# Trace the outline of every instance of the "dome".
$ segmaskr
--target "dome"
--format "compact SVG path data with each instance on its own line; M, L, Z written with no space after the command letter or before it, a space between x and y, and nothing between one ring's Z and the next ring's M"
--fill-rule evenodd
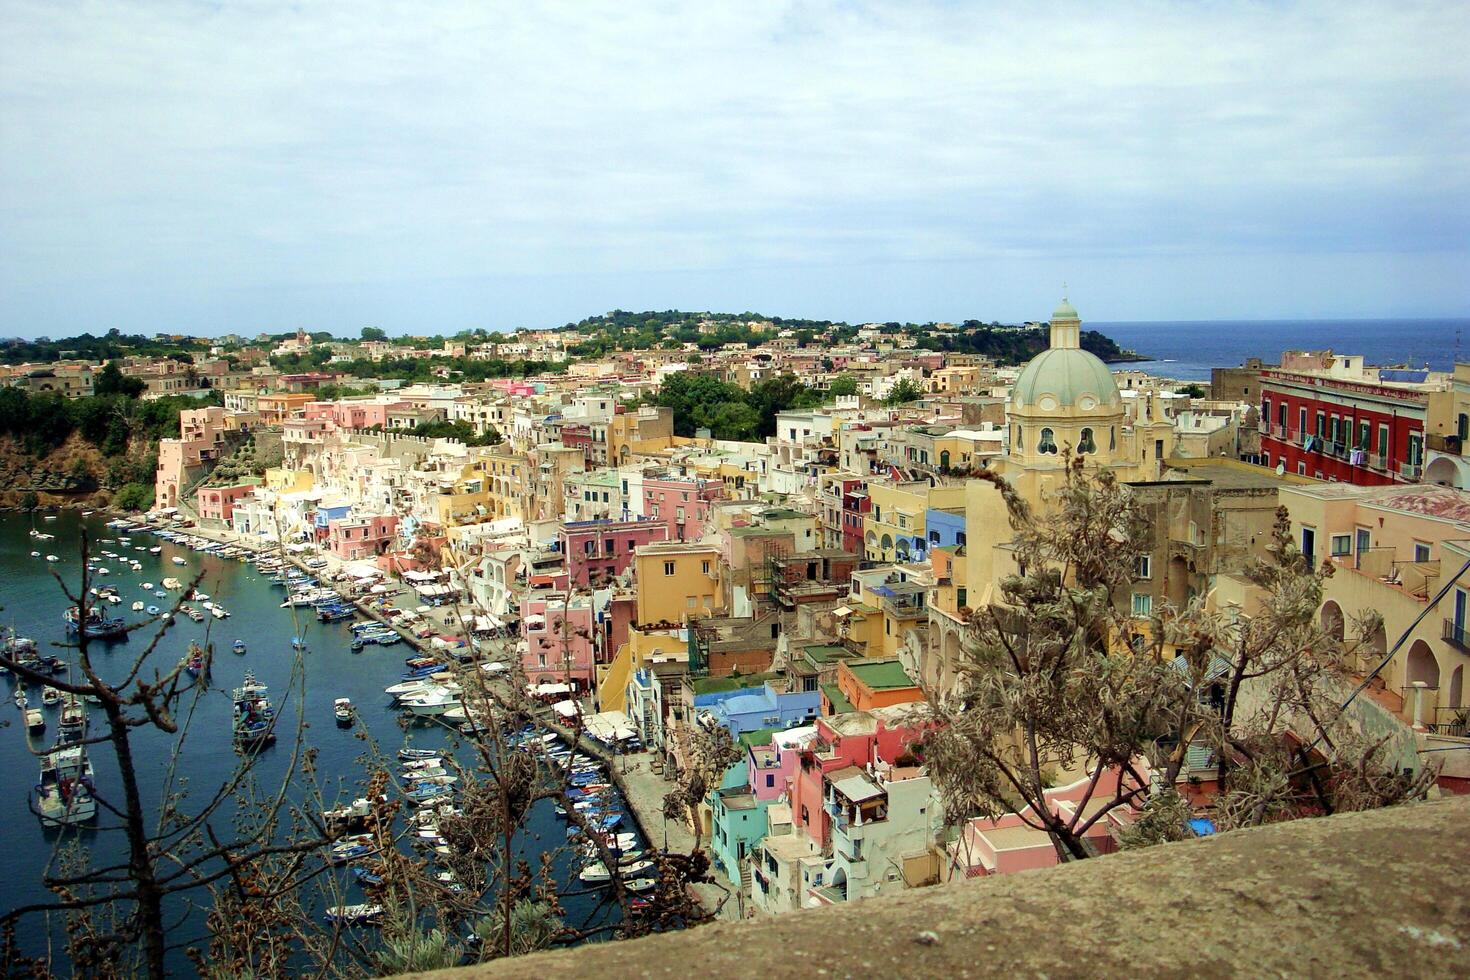
M1054 348L1039 353L1025 366L1012 389L1011 404L1013 408L1031 407L1046 411L1061 409L1114 410L1121 408L1121 398L1115 381L1106 364L1094 355L1079 348ZM1042 404L1047 395L1054 403Z
M1075 320L1080 318L1078 313L1065 297L1053 312L1051 320Z

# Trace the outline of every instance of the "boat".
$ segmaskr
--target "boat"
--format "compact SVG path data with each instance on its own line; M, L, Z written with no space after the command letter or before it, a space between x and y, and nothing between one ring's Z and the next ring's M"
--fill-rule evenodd
M335 698L334 705L334 715L339 726L348 727L353 723L355 716L355 710L349 698Z
M88 722L86 711L81 702L73 695L69 695L64 703L60 713L58 743L63 744L80 741L85 735Z
M423 717L430 717L442 714L450 709L462 705L459 696L444 690L400 699L400 705L412 714Z
M88 608L86 616L85 634L87 638L108 638L126 636L128 629L126 622L120 618L105 618L97 608ZM83 631L79 626L79 613L77 607L69 606L63 615L68 635L77 635Z
M157 616L160 612L159 606L150 605L145 608L146 614L150 616Z
M23 710L27 708L28 702L26 691L23 684L19 684L15 690L13 696L13 700L17 707Z
M167 594L165 590L161 589L156 589L153 593L154 596L158 598L166 598Z
M48 685L43 687L42 694L42 704L48 707L53 707L59 705L62 700L62 695L60 691Z
M354 639L350 644L350 650L354 653L359 653L365 648L365 643L360 639Z
M654 869L654 864L651 860L643 859L634 861L626 865L620 862L618 871L620 876L627 880L632 880L642 876Z
M360 885L367 887L379 886L383 884L384 879L381 874L373 871L362 865L353 865L351 869L354 876Z
M448 786L429 783L412 787L405 791L405 796L411 801L420 806L437 803L452 796L453 790Z
M182 584L179 579L170 577L171 578L165 578L162 583L164 589L171 591L177 591L182 588Z
M131 606L131 610L135 612L141 612L145 610L145 604L141 601L135 601Z
M237 747L248 748L267 745L275 741L274 725L275 715L268 697L268 686L258 683L252 671L247 670L242 685L233 692L234 711L233 738Z
M635 893L643 893L651 891L658 885L658 879L650 877L644 877L625 882L624 886L627 891Z
M160 554L162 550L161 546L154 546L146 549L148 552L155 555Z
M190 606L181 606L180 611L190 619L195 622L202 622L204 619L204 615L201 611Z
M232 649L235 654L242 655L246 653L247 649L245 642L240 639L236 639L232 645Z
M333 864L343 864L376 853L377 849L373 836L369 834L360 834L343 838L333 843L329 850L329 858Z
M578 876L581 881L589 883L601 883L611 881L612 875L604 864L598 862L587 866L581 871Z
M210 610L213 617L221 620L228 617L230 613L222 607L217 604Z
M39 551L31 551L30 556L34 558L39 557L43 557Z
M140 585L140 589L146 592L151 592L154 588L154 584L150 582L141 582Z
M429 771L442 768L444 759L440 756L434 756L401 760L403 770L422 771Z
M45 730L45 716L43 711L38 708L30 708L25 710L25 716L26 726L29 732L39 733Z
M323 915L327 924L340 925L373 925L381 919L384 913L384 906L372 904L355 904L328 907Z
M87 822L96 818L97 806L93 793L93 771L83 745L55 748L42 756L39 782L36 787L36 811L43 827L57 827Z
M53 554L47 554L45 557L45 561L54 563L59 561L59 557Z
M441 750L425 749L402 748L397 751L397 758L402 761L435 759L442 755Z
M192 640L189 645L184 665L186 671L192 676L197 677L208 672L209 668L209 660L207 651Z
M307 640L302 636L296 636L292 638L292 648L299 651L303 651L307 649Z
M187 565L187 560L179 556L175 556L171 559L173 564L181 566Z
M373 802L365 797L361 797L344 806L321 811L324 825L333 830L350 830L368 825L373 819Z

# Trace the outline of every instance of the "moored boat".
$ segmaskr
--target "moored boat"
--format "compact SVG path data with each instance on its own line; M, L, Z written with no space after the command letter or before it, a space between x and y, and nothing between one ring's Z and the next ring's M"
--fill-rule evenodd
M335 699L334 704L334 714L337 724L344 727L351 725L355 718L355 710L350 699L344 697Z
M87 822L95 818L98 807L92 793L93 771L84 747L79 745L54 749L42 757L39 783L36 788L36 811L44 827L56 827Z

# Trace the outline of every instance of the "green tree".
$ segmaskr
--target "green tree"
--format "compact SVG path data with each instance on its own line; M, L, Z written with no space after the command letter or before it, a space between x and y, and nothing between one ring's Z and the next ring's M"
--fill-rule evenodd
M21 495L20 505L22 509L28 512L33 512L39 505L39 496L33 491L26 491Z
M121 372L114 361L109 361L94 378L93 387L95 395L101 396L119 394L132 398L138 397L146 388L146 384L142 379L126 377Z
M368 326L361 329L361 339L365 341L383 341L387 339L387 334L382 328Z
M126 484L119 488L113 499L113 505L123 510L138 511L145 511L152 507L154 500L154 487L147 484L134 482Z
M856 395L858 391L858 382L856 377L850 374L844 373L832 381L828 388L828 395L836 397Z
M897 383L883 400L884 404L890 406L900 405L916 400L924 395L923 389L916 383L910 379L904 378Z

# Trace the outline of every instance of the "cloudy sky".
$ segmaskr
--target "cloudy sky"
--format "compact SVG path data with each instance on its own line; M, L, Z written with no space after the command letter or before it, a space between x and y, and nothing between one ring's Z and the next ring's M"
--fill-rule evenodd
M1064 282L1088 320L1467 315L1470 302L1470 3L1027 4L1007 13L988 3L744 2L328 3L107 3L0 0L0 335L59 335L84 329L221 332L292 328L429 332L548 325L617 307L740 310L857 320L1045 317Z

